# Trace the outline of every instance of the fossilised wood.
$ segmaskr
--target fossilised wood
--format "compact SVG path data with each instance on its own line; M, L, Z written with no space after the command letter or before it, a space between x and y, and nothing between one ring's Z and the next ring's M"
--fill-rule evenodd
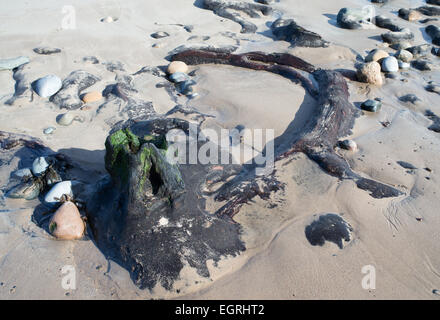
M222 53L198 50L189 50L173 56L172 60L183 61L191 65L210 63L224 64L256 70L262 70L279 74L294 81L299 81L304 87L317 101L317 107L299 135L292 132L288 129L279 137L275 141L275 160L278 161L299 152L306 154L311 160L315 162L327 173L341 179L352 179L360 189L368 191L373 198L396 197L403 193L395 188L370 179L365 178L352 171L346 160L335 152L335 147L339 139L350 134L356 117L361 113L348 100L349 95L347 82L339 72L328 70L316 70L312 65L297 57L287 54L267 54L256 52L238 54ZM277 191L283 188L282 184L276 180L274 173L266 176L256 176L252 167L247 167L236 177L222 186L214 200L228 202L217 211L217 215L232 218L240 209L242 205L257 196L267 200L272 192ZM315 88L312 81L302 73L295 70L295 68L310 74L318 84L318 88Z
M167 162L163 154L167 146L164 134L173 129L179 129L188 134L190 125L186 120L167 118L156 118L145 121L130 120L113 129L106 142L106 167L111 176L111 180L105 179L97 184L97 190L88 201L86 207L88 220L96 242L101 251L109 258L117 262L129 271L135 284L142 289L147 288L151 290L158 284L170 291L185 266L193 267L201 277L209 277L208 260L216 263L224 256L237 255L246 248L240 239L240 227L208 214L204 209L205 205L204 200L198 193L198 187L209 170L209 165L172 165Z
M255 33L257 29L256 25L244 19L237 11L245 13L252 18L256 18L260 17L259 12L260 12L264 15L268 15L272 12L272 8L266 5L262 4L252 3L248 3L243 1L219 0L204 0L203 3L204 8L213 11L217 15L224 18L229 19L241 25L242 27L241 33Z

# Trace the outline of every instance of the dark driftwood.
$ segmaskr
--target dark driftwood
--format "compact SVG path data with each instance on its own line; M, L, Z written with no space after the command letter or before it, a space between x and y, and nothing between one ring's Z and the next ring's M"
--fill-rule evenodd
M272 11L272 7L263 4L253 3L249 3L242 1L216 0L204 0L203 3L204 8L213 11L217 15L224 18L229 19L240 24L242 28L241 33L255 33L257 29L256 25L244 19L239 12L247 14L250 18L256 18L260 17L259 12L260 12L264 15L269 15Z
M398 189L363 177L352 171L346 160L335 151L339 139L350 134L356 117L361 113L348 100L349 95L347 83L339 72L328 70L316 70L314 66L299 58L289 54L267 54L256 52L241 54L222 53L203 50L189 50L173 55L172 60L183 61L191 65L212 63L219 64L224 64L256 70L261 70L275 73L300 83L317 101L317 107L312 116L305 125L300 134L295 134L288 129L279 137L275 141L275 161L281 160L300 152L305 154L322 168L327 173L340 179L349 179L354 181L359 188L370 192L371 196L375 198L394 197L403 194ZM240 210L241 206L256 196L267 200L272 192L280 190L283 186L273 174L268 176L256 176L252 168L244 168L240 174L220 188L215 198L218 201L226 201L225 205L217 211L217 215L231 218ZM307 73L315 79L318 86L316 89Z

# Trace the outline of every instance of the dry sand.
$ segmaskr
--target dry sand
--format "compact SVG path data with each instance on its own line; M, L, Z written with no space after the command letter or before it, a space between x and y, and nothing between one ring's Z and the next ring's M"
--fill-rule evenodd
M349 181L341 182L325 173L313 162L301 154L289 163L277 162L277 178L286 184L285 191L274 194L269 201L257 200L244 206L235 219L242 225L246 251L238 257L226 259L217 267L210 266L211 279L201 279L189 268L182 271L181 280L174 286L183 288L179 293L158 288L151 292L137 289L131 281L128 272L115 263L106 259L90 239L70 242L55 241L32 221L33 210L39 201L6 199L0 191L0 299L135 299L158 298L223 299L440 299L432 290L440 288L440 182L440 135L426 129L431 122L423 114L426 108L440 115L440 97L423 89L428 80L440 81L440 72L409 71L395 80L387 80L381 89L350 81L350 99L354 104L376 96L384 99L381 113L364 115L357 119L351 138L357 142L360 151L344 155L357 173L406 190L405 197L376 200ZM168 52L181 45L209 44L217 46L236 44L225 32L232 32L240 42L239 51L289 52L323 68L353 68L357 54L364 56L370 49L381 48L393 53L377 38L385 29L347 30L335 26L336 15L341 7L355 7L370 4L367 0L308 1L282 0L273 4L275 15L251 20L259 26L256 34L240 34L240 25L198 7L201 1L185 0L75 1L76 30L62 30L63 7L72 1L56 0L37 2L19 0L2 4L0 11L0 59L28 55L32 61L24 69L30 81L48 74L55 74L64 79L72 70L83 69L103 79L86 91L103 90L116 76L102 65L82 62L84 56L95 56L102 62L121 61L129 75L146 66L165 66ZM191 104L202 112L217 116L204 125L216 128L232 128L239 124L252 128L273 128L278 136L285 130L299 109L313 108L314 103L303 88L279 76L224 66L196 66L197 91L202 96ZM57 126L55 119L62 111L49 101L34 94L32 103L23 98L12 106L3 104L15 92L11 71L0 71L0 130L38 137L52 150L63 152L82 165L94 170L96 179L104 174L104 143L111 126L121 118L116 104L96 114L99 104L91 104L91 111L74 111L84 116L86 121L66 127ZM342 250L329 241L323 246L311 246L304 234L305 227L321 213L339 213L353 228L352 239ZM274 41L268 35L268 25L279 15L295 18L298 24L321 35L333 44L325 49L290 48L286 41ZM156 112L164 113L176 105L164 89L155 86L164 80L148 74L136 77L135 85L144 101L152 101ZM398 18L395 9L420 6L424 1L397 0L376 9L414 31L416 45L428 41L420 31L423 25ZM73 265L77 272L77 289L66 291L61 287L64 265ZM376 267L376 290L362 289L363 269L366 264ZM18 166L18 158L0 168L0 188L6 186L10 173ZM63 52L49 56L35 54L32 49L39 46L59 47ZM415 93L423 101L415 106L400 102L398 96ZM414 164L418 169L410 173L395 162L402 160ZM157 31L167 31L171 37L155 40L149 35ZM43 135L43 129L51 126L58 128L52 135ZM118 19L106 24L99 20L109 15ZM176 24L195 26L191 34ZM386 128L381 125L382 120L391 122ZM307 110L298 117L308 118ZM219 205L209 202L210 208Z

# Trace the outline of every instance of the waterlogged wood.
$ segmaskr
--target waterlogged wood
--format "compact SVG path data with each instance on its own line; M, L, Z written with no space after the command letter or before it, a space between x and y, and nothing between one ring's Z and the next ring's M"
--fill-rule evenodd
M373 198L395 197L401 195L401 191L391 186L363 177L352 171L346 160L335 152L335 147L339 139L350 134L356 118L361 113L348 101L349 95L348 86L342 74L336 71L317 69L312 65L301 59L289 54L268 54L257 52L253 52L241 54L206 50L194 50L190 49L174 55L171 59L182 61L190 65L209 64L223 64L255 70L266 71L278 74L302 85L317 100L317 107L311 117L304 126L300 134L294 134L287 129L275 142L275 161L285 159L297 153L304 153L321 167L325 172L342 180L347 179L353 180L360 189L368 191ZM271 193L282 189L284 185L275 178L275 172L264 176L256 176L254 167L248 166L243 169L241 173L221 187L215 198L218 201L227 201L217 212L218 216L233 218L239 211L243 204L258 196L263 199L269 199ZM316 88L310 78L315 79Z

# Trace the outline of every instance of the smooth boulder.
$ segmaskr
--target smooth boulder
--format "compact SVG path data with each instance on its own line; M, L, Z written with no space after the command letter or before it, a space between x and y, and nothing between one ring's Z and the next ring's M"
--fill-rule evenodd
M57 93L62 87L62 82L60 78L55 75L49 75L36 80L33 84L33 88L36 93L41 97L45 98L50 97Z
M49 229L52 235L61 240L76 240L82 238L84 234L85 228L84 222L81 217L80 213L77 207L73 202L67 201L60 206L55 213L51 220L49 224Z

